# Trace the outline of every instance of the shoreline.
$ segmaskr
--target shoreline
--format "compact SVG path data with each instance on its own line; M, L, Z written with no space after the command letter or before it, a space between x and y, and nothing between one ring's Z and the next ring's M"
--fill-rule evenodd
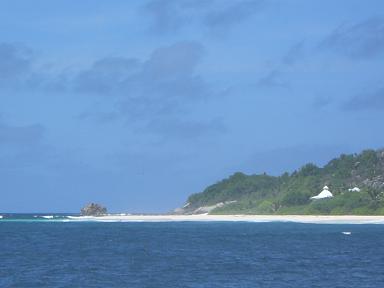
M375 216L345 215L336 216L332 215L331 216L325 215L291 215L208 215L204 214L192 215L112 215L94 217L90 216L78 216L70 217L70 221L84 221L107 222L290 222L301 223L324 224L384 224L384 216Z

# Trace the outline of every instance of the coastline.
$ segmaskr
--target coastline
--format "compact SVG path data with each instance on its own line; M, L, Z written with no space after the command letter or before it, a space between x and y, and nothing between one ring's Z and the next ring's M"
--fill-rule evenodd
M191 215L114 215L109 215L96 217L88 216L70 217L70 221L85 221L108 222L292 222L301 223L324 224L384 224L384 216L375 216L345 215L336 216L320 215L319 216L315 215L209 215L205 214Z

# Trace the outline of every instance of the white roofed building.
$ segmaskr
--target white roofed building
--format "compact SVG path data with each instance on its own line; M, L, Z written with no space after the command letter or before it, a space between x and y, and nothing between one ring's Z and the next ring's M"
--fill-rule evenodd
M310 198L311 199L315 199L313 200L317 199L332 198L333 196L334 195L330 192L328 187L326 186L324 186L322 192L321 192L317 195Z

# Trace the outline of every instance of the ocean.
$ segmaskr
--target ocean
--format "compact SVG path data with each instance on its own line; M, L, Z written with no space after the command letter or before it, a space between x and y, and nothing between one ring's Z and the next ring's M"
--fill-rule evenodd
M307 224L274 222L264 223L234 222L116 222L111 223L68 221L66 214L55 217L32 217L37 215L9 215L0 220L0 287L151 287L155 288L170 287L212 288L217 287L367 287L384 287L384 225Z

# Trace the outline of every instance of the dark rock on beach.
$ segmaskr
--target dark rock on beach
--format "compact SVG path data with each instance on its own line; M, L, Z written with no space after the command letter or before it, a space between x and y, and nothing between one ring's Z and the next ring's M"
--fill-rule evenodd
M84 207L81 210L81 215L84 216L101 216L106 214L107 213L107 209L104 207L98 204L94 203L89 203L91 204L88 204Z

